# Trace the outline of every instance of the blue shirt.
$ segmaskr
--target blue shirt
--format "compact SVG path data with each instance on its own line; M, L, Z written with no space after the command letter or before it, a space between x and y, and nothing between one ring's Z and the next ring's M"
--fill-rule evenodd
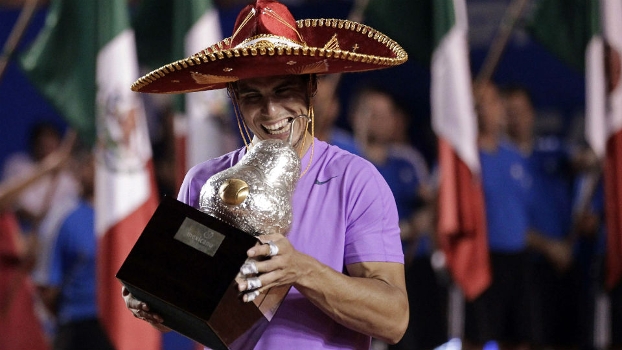
M480 157L485 204L489 247L491 252L510 253L520 252L526 248L526 236L529 225L529 200L528 191L531 185L531 180L524 160L518 151L511 145L507 143L501 143L495 152L479 151Z
M360 147L352 135L352 134L345 130L337 128L333 128L331 131L329 143L349 152L356 155L361 155L361 151Z
M535 143L532 153L525 158L533 179L533 185L530 192L531 200L530 220L533 228L543 235L550 238L559 239L567 237L570 232L572 220L573 185L574 179L570 162L570 154L558 138L547 137L538 139Z
M393 146L389 151L388 156L385 162L381 164L374 164L389 186L395 199L398 211L399 220L409 220L422 203L418 195L418 191L423 182L429 177L427 166L423 157L415 148L407 146ZM431 243L428 235L422 235L417 242L417 256L431 253ZM405 250L410 242L402 242Z
M61 288L59 299L58 319L60 324L78 320L92 318L97 316L96 286L96 238L94 230L94 211L92 206L86 202L80 201L74 210L69 213L60 226L53 249L49 267L49 285Z

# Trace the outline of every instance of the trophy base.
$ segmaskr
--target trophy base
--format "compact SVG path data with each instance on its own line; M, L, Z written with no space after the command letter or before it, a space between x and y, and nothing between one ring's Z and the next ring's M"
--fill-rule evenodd
M118 272L116 276L137 299L146 303L152 311L162 316L164 325L185 336L213 349L246 349L254 347L291 287L275 287L262 294L252 302L243 302L235 280L240 268L247 258L246 251L259 242L256 238L209 215L169 197L165 197L160 204Z

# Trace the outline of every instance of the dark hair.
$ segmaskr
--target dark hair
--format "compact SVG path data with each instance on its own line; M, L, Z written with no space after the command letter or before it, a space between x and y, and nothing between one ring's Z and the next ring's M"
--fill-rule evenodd
M60 140L61 138L61 132L59 128L54 124L47 121L42 121L44 122L39 122L35 124L30 128L29 137L29 150L31 154L34 152L37 143L43 136L47 134L51 134L55 136Z
M517 94L524 94L530 102L531 103L533 103L533 100L531 92L525 87L521 85L516 84L512 84L502 87L500 90L500 94L502 97L506 97Z
M399 97L392 91L375 82L363 82L355 89L351 95L349 102L349 113L352 113L353 107L359 104L362 98L367 94L378 94L383 95L389 98L392 102L397 112L399 112L403 114L406 120L407 125L410 118L407 117L410 112L404 100Z

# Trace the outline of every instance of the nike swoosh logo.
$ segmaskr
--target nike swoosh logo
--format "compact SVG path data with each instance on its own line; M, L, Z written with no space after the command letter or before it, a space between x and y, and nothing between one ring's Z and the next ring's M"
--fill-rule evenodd
M332 179L337 177L338 176L335 176L331 177L324 181L321 181L317 179L315 180L315 184L318 185L323 185L327 183L332 180Z

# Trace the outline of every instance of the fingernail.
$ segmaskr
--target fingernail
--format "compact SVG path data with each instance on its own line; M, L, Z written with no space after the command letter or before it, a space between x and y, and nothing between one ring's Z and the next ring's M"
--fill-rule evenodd
M250 292L248 293L243 296L243 301L246 302L251 302L256 299L256 297L260 294L259 291L255 290L256 291Z

